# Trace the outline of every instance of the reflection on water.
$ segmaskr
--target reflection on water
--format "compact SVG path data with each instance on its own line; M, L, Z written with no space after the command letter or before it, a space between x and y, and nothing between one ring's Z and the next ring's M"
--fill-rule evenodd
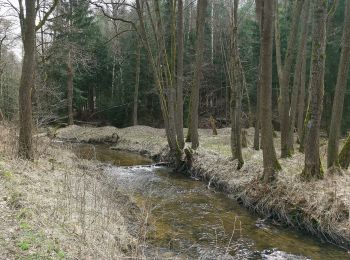
M108 146L100 145L84 144L80 144L75 147L75 151L78 156L85 159L92 160L96 160L109 163L118 166L125 166L144 165L152 164L152 160L137 154L127 153L129 152L111 150Z
M160 249L168 250L191 258L210 259L345 259L350 259L349 255L342 250L329 244L321 242L299 232L266 223L243 208L233 199L223 193L208 189L204 183L192 180L163 167L141 167L125 168L111 167L105 170L116 178L116 183L124 192L129 194L140 207L147 206L151 208L150 223L148 234L148 241ZM96 147L96 158L105 161L111 162L118 161L118 165L143 165L151 162L138 155L113 151L102 147Z

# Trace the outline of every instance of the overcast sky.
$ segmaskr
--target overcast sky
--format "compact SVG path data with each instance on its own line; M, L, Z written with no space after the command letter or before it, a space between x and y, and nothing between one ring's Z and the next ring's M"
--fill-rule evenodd
M0 7L0 17L3 17L9 20L14 24L13 29L13 35L17 35L17 39L14 43L12 50L17 56L20 60L22 57L22 46L20 37L20 31L19 20L17 14L13 9L14 8L8 8ZM18 7L18 0L0 0L1 1L10 3L16 7Z

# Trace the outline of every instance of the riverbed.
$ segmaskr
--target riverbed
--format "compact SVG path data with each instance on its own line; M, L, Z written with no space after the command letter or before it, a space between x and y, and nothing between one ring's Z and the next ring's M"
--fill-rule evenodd
M224 193L216 191L204 183L184 176L169 168L152 166L152 161L137 154L111 150L106 146L80 145L76 153L83 158L97 160L107 163L105 169L106 173L114 177L115 185L132 199L145 213L147 224L145 238L150 247L155 248L161 253L172 252L171 257L199 259L324 259L350 259L350 255L346 251L303 233L295 231L268 220L262 219L240 206L234 198Z

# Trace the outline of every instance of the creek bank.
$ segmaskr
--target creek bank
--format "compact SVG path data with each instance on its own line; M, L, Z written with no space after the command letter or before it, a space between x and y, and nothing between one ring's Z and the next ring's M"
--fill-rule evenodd
M303 165L304 155L298 152L291 158L280 160L283 170L278 174L278 178L274 186L262 185L259 180L262 173L262 153L246 147L243 151L245 163L241 170L236 170L237 162L230 159L230 128L218 129L218 136L212 136L210 129L199 129L201 147L194 154L191 173L194 177L202 179L208 182L208 187L215 187L233 195L246 207L266 217L272 218L290 226L310 233L322 239L347 249L350 248L350 219L349 215L350 205L350 175L348 170L341 175L326 174L325 179L308 182L302 182L299 177ZM67 137L75 136L77 130L84 133L85 139L89 139L89 133L117 133L119 140L113 149L137 152L159 161L167 159L168 149L164 129L157 129L145 126L137 126L120 129L110 127L108 131L100 132L100 128L87 128L82 130L75 126L57 130L56 135L63 139L60 131L64 131ZM254 129L247 129L247 136L248 147L251 147L254 133ZM321 160L324 161L326 155L325 140L321 145ZM279 152L279 132L275 140L275 147Z
M17 127L9 125L0 125L0 259L117 259L142 256L142 248L139 247L138 228L141 223L142 215L138 207L123 193L111 185L110 177L103 172L106 166L85 160L79 159L72 151L71 145L54 142L43 135L37 135L34 139L36 157L34 161L21 160L17 156Z

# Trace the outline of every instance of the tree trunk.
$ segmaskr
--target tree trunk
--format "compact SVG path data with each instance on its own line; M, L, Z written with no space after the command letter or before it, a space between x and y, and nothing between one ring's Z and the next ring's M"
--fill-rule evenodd
M295 122L298 103L298 95L303 87L305 93L305 61L307 40L308 32L308 28L307 23L308 25L309 14L310 0L305 0L303 8L302 16L301 21L304 26L301 27L301 37L298 54L297 56L294 77L292 93L290 114L289 127L288 147L290 152L294 152L294 136Z
M71 52L69 51L68 50L67 65L67 103L68 121L68 125L72 125L74 124L73 111L73 80L74 74L72 64L71 56Z
M320 160L319 147L319 139L322 110L323 103L324 85L325 56L326 38L327 10L328 4L325 0L316 0L314 8L314 21L313 36L312 59L312 74L310 86L310 96L309 111L310 115L306 123L306 127L305 154L305 166L301 176L306 179L317 178L323 178L323 172Z
M177 28L177 76L176 81L177 85L176 94L176 125L177 139L180 149L183 149L185 145L184 141L183 122L183 83L184 79L183 78L184 70L183 66L184 62L184 28L183 5L183 0L178 0Z
M238 10L239 0L234 0L233 24L232 25L233 29L231 35L231 75L230 79L231 87L231 102L230 100L231 108L231 151L233 158L238 160L238 170L242 167L244 163L242 152L241 127L242 105L242 93L244 82L243 70L240 59L237 39L238 35Z
M338 162L339 140L344 101L344 98L348 80L348 75L350 60L350 1L346 1L345 16L341 46L342 47L338 71L337 81L333 103L330 131L328 143L328 148L327 167L337 166Z
M281 84L282 80L282 66L281 47L280 35L279 18L279 13L278 0L275 0L275 14L274 25L275 33L274 31L275 39L275 43L276 61L277 71L279 84Z
M214 1L216 0L211 0L210 13L210 58L211 64L214 64Z
M36 14L35 1L27 0L25 2L26 15L25 19L21 21L22 25L23 47L24 53L19 92L19 123L20 127L19 140L19 156L26 159L32 160L34 156L33 152L32 141L32 89L34 85L35 50L35 24Z
M299 143L301 144L302 142L304 129L305 111L305 105L306 77L306 69L307 57L306 53L307 49L307 38L305 41L305 45L300 47L303 49L303 50L305 54L302 56L301 67L300 83L299 87L298 106L298 120L297 124L298 134ZM310 17L307 26L307 35L309 31Z
M256 93L257 95L256 116L255 125L254 140L254 144L253 146L255 150L259 150L260 148L260 124L261 102L261 71L262 49L262 44L260 44L260 53L258 71L258 77L256 89L257 89ZM264 0L255 0L256 6L256 20L258 24L260 35L260 39L261 41L263 26L263 16Z
M350 162L350 135L349 135L339 155L339 165L344 169L348 169Z
M141 57L141 40L138 40L138 43L136 57L136 68L135 85L133 103L133 124L134 126L138 125L138 105L139 91L140 75Z
M263 178L264 182L268 183L276 179L276 173L280 168L280 166L277 159L273 141L272 114L272 57L273 35L274 7L274 1L270 0L265 0L263 10L263 26L261 44L262 47L261 62L261 122L262 138L261 138L263 149L263 163L264 167Z
M298 0L294 2L291 29L289 33L287 49L284 61L283 69L282 74L282 80L280 83L280 92L281 112L280 116L281 128L281 157L283 158L291 156L291 149L288 145L289 129L289 111L290 107L289 92L289 81L292 67L292 63L294 59L295 53L295 44L297 37L298 28L299 26L300 16L304 0Z
M204 46L204 32L205 20L207 5L207 0L198 0L197 9L197 29L196 50L195 63L195 67L192 85L191 91L190 104L190 111L191 117L190 126L190 130L192 145L192 149L197 149L199 145L198 124L199 97L199 91L200 83L203 58Z

